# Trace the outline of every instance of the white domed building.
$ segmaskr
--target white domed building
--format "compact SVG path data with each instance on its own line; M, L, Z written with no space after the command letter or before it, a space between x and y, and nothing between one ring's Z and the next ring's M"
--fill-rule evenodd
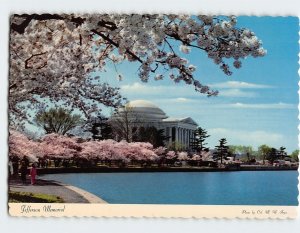
M167 146L175 142L182 146L184 149L189 149L191 139L193 138L194 132L197 129L198 125L193 119L189 117L179 118L172 117L168 117L164 111L150 101L142 100L135 100L126 104L125 107L119 109L118 112L111 117L111 121L118 122L121 128L123 128L119 130L127 130L127 134L128 136L127 140L131 141L133 134L142 127L154 127L157 129L163 129L165 135L168 139L167 143L166 141ZM117 138L115 139L119 140L122 138Z

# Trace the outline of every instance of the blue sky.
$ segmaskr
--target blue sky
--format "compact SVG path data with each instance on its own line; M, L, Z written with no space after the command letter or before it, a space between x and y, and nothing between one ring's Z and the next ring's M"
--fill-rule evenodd
M263 46L267 51L267 55L262 58L255 58L250 57L244 60L241 69L235 70L232 76L226 76L202 51L194 50L188 55L182 55L197 67L196 77L201 81L220 91L219 96L208 98L194 91L193 86L187 86L182 83L176 84L167 78L160 81L151 80L147 83L142 83L139 79L137 73L137 65L133 63L124 63L117 66L118 72L124 75L124 81L116 81L116 72L112 66L107 66L107 72L100 74L102 80L110 83L114 86L119 86L123 95L130 100L141 99L150 100L164 110L168 116L179 117L190 116L202 127L208 130L211 136L208 140L209 146L214 147L220 138L226 137L229 144L235 144L250 145L256 147L262 144L267 144L274 147L286 146L288 153L298 148L298 119L298 47L298 33L299 23L297 17L238 17L238 26L251 29L263 41Z

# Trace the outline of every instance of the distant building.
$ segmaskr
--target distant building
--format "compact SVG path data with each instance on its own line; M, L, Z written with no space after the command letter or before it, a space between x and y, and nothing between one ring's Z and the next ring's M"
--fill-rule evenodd
M113 121L119 121L119 123L124 124L124 129L126 124L130 135L131 135L142 127L154 127L157 129L163 129L166 137L168 137L167 146L172 144L172 143L176 142L184 148L187 149L189 148L191 140L194 136L194 132L197 128L198 124L190 117L178 118L172 117L168 117L164 111L150 101L142 100L136 100L130 102L123 108L119 109L118 113L113 115L111 119Z

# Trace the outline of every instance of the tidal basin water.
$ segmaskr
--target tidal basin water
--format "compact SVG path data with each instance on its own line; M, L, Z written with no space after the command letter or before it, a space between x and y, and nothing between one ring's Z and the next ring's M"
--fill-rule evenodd
M79 187L88 191L100 197L109 203L120 204L187 204L210 205L283 205L294 206L298 205L298 191L297 187L298 183L298 171L243 171L241 172L189 172L157 173L100 173L58 174L44 175L40 177L44 179L54 180Z

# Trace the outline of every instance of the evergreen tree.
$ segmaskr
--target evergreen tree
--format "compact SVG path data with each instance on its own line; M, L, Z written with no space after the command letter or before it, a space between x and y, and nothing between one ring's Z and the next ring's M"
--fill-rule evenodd
M280 157L277 149L273 148L271 148L271 149L267 155L266 159L271 163L272 163L277 159Z
M280 159L285 159L285 157L288 157L286 151L285 152L286 148L282 146L282 147L279 148L278 155Z
M162 129L156 129L156 128L152 126L153 127L145 127L147 128L142 127L140 128L136 139L137 141L146 142L150 142L155 148L161 146L165 146L165 142L168 138L164 135L164 130Z
M204 150L208 150L209 148L204 145L206 145L208 144L204 141L211 135L208 135L207 131L201 127L199 127L195 130L193 139L191 139L191 143L190 147L198 152L200 152Z
M227 159L227 158L229 154L229 147L225 144L227 144L227 140L224 138L223 138L219 140L219 145L215 147L214 157L219 160L219 159L221 160L221 164L223 163L223 159Z
M97 117L90 119L88 123L87 122L86 130L84 131L89 132L92 134L92 139L95 140L102 140L109 139L113 138L112 133L112 129L109 123L108 122L108 118L100 114Z

